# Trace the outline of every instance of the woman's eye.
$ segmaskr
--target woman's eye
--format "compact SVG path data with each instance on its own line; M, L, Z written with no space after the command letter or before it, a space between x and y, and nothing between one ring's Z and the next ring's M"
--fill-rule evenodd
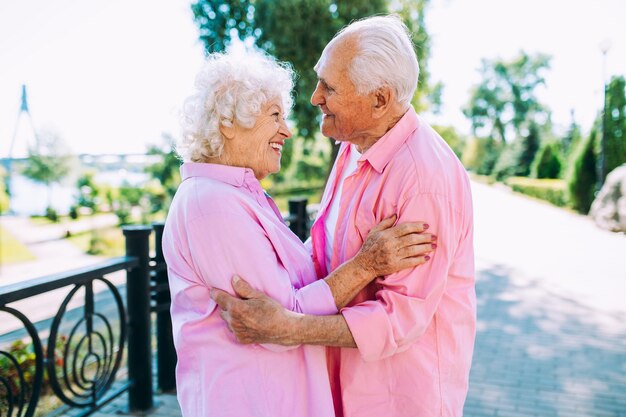
M277 122L279 119L280 115L277 111L276 113L273 113L272 115L276 120Z

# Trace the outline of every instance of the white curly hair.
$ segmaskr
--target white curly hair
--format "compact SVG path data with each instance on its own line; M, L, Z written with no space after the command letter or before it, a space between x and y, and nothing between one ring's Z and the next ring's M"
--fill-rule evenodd
M182 138L177 145L176 151L185 162L207 162L208 158L220 157L223 151L224 139L220 131L220 125L231 127L235 121L245 128L253 127L263 105L276 98L280 98L283 104L283 110L287 114L291 108L293 100L291 95L294 83L294 72L290 64L278 61L272 57L259 51L231 51L221 53L213 53L207 56L205 63L195 79L195 92L184 101L181 120L182 130Z

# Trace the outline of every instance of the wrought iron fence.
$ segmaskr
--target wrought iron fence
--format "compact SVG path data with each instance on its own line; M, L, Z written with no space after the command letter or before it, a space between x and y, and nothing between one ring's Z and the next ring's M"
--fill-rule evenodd
M8 315L19 321L25 331L18 341L25 349L0 349L0 417L33 417L45 384L52 393L67 406L83 410L78 415L90 414L123 393L129 392L129 411L145 411L153 406L151 326L151 312L156 312L157 361L158 387L163 390L174 389L175 354L171 337L171 324L169 320L169 292L167 288L167 275L160 244L163 224L128 227L123 229L126 241L126 256L105 261L92 267L62 273L3 287L0 291L0 320L8 320ZM48 329L38 330L25 311L21 311L11 304L60 289L68 289ZM106 276L117 271L126 271L126 303L120 290ZM98 297L107 291L115 307L106 312L99 311L94 287L99 287ZM128 380L113 385L124 355L126 347ZM68 306L78 301L80 314L71 314L72 323L67 326ZM154 228L156 256L152 259L149 254L149 240ZM45 341L40 334L47 334Z
M48 276L0 288L0 320L6 320L9 315L22 326L18 341L27 340L17 353L0 345L0 417L30 417L34 415L42 394L45 382L51 392L68 407L81 409L76 415L84 416L92 413L123 393L128 392L128 407L131 412L149 410L153 405L152 313L156 314L156 349L157 389L164 391L175 390L175 368L176 358L169 312L170 300L166 266L161 245L163 223L150 226L129 226L123 228L126 245L126 256L107 260L95 266ZM15 307L15 303L60 289L68 290L48 328L39 331L26 313ZM312 211L307 208L307 199L291 199L289 203L289 214L284 218L291 230L304 241L308 236ZM125 302L122 291L106 276L119 271L126 271ZM106 311L100 311L95 297L108 292L114 305ZM114 384L126 350L128 379ZM155 256L151 257L149 251L151 235L155 240ZM70 309L70 305L79 301L80 293L83 300L78 308ZM73 323L63 325L65 318Z

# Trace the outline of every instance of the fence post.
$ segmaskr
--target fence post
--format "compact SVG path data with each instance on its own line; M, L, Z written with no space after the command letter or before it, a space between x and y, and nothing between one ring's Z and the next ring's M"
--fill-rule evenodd
M126 255L139 258L139 265L127 272L128 337L128 374L130 383L129 392L129 412L149 410L153 405L151 334L150 289L149 250L149 239L152 229L148 226L126 226L122 228L126 243Z
M296 198L288 200L288 204L289 212L291 221L289 227L303 242L307 239L309 233L308 226L308 221L307 206L308 202L307 198Z
M154 279L157 289L156 296L157 314L156 323L157 329L156 333L157 339L157 374L158 388L162 391L170 391L176 389L175 373L175 369L177 358L173 340L172 323L169 309L171 302L170 292L168 287L168 277L167 270L159 268L160 265L166 266L162 248L163 223L153 223L153 228L155 232L155 259L157 270Z

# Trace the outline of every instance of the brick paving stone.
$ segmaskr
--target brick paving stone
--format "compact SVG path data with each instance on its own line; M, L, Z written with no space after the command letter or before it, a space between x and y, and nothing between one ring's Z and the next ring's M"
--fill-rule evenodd
M543 288L541 281L529 278L512 268L484 263L477 273L478 326L476 344L465 415L479 417L493 416L538 417L562 416L569 417L618 417L626 414L626 314L601 311Z

